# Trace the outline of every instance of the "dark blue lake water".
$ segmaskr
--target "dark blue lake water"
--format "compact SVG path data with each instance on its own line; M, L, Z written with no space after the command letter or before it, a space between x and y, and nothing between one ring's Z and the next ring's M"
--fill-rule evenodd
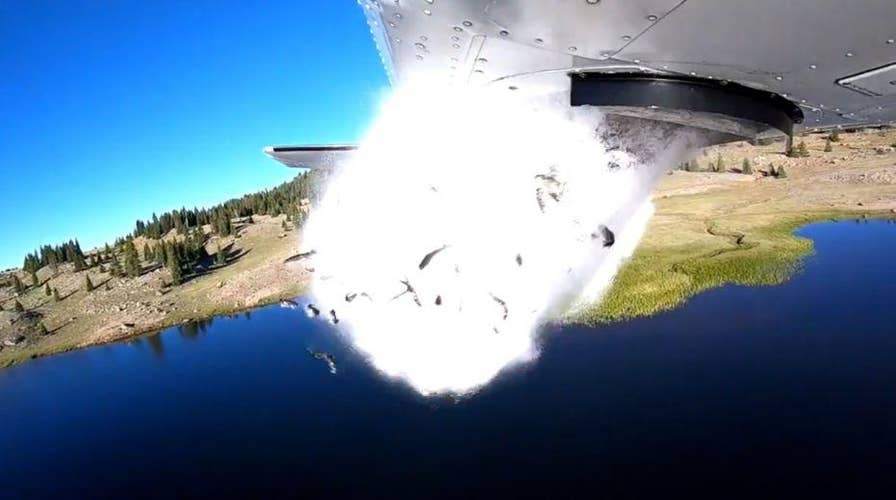
M244 315L165 331L158 335L37 360L0 372L0 497L234 495L256 491L289 496L431 497L448 496L636 497L685 491L723 496L751 493L881 494L892 498L896 478L896 225L882 222L812 224L798 233L815 240L817 252L794 279L779 287L724 287L700 295L679 309L653 317L597 328L556 328L543 332L543 354L535 364L508 372L475 396L464 400L423 399L402 384L383 379L332 334L325 323L306 319L302 312L272 306ZM305 352L307 347L334 352L340 370L335 376Z

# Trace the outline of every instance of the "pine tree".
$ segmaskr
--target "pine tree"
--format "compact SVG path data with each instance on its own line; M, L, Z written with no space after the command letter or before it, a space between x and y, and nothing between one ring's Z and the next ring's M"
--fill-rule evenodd
M87 268L87 264L84 258L82 253L76 249L72 255L72 263L73 261L75 271L79 271L83 270Z
M289 227L286 220L285 220L281 222L281 227L283 231L288 231L289 229Z
M109 269L110 274L114 277L119 277L123 274L120 262L118 258L116 253L112 252L111 255Z
M792 147L790 151L788 151L787 156L796 158L807 157L809 156L809 152L806 145L804 141L801 140L796 147Z
M44 290L45 296L50 296L53 295L48 282L47 284L45 284Z
M53 297L56 302L58 302L62 300L59 293L57 288L54 287L53 290Z
M39 281L36 270L32 269L30 273L32 284L33 287L38 287L39 285Z
M143 260L146 262L150 262L153 260L152 249L151 245L147 242L143 247Z
M220 243L217 243L216 247L216 251L215 260L216 264L220 266L225 264L226 263L226 259L222 248L221 247Z
M824 151L825 152L832 152L832 140L829 138L827 138L825 142Z
M724 161L720 154L718 154L716 164L715 162L715 167L714 171L717 172L724 172L725 170L725 166Z
M25 289L24 285L16 274L12 275L13 286L16 293L23 293Z
M744 158L742 164L742 172L743 174L752 175L752 169L751 164L748 158Z
M124 265L127 276L131 277L135 277L139 276L141 269L139 258L136 248L132 240L128 240L124 245Z
M776 175L777 178L787 178L787 174L783 166L779 166L777 170Z
M174 249L169 249L168 254L168 259L166 263L166 266L171 274L173 285L178 285L182 283L183 276L180 259L177 253Z
M25 310L23 306L19 300L15 300L14 305L14 311L18 313L23 313Z
M39 322L37 327L39 335L44 336L49 334L48 330L43 322Z
M155 259L158 264L163 265L167 263L167 253L166 246L164 242L160 242L156 248L154 252L155 256Z
M85 274L85 289L88 293L93 291L94 290L94 286L91 280L89 275Z

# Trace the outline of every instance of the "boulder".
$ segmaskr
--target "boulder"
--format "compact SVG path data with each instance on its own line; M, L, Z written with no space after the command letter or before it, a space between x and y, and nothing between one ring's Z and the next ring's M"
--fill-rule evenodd
M3 344L10 347L15 346L19 344L25 340L25 336L20 334L16 334L8 337L4 340Z

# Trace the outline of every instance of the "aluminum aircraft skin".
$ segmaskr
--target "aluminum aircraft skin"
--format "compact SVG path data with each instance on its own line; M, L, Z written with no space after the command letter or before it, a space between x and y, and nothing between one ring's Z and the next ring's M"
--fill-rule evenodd
M751 99L767 95L771 106L791 105L800 116L792 122L793 130L892 124L896 121L896 0L468 0L359 0L386 71L394 86L420 76L458 85L488 85L524 96L563 93L577 95L577 78L604 84L604 79L616 74L626 106L616 108L613 102L579 102L605 107L605 111L632 115L641 90L657 86L633 84L647 80L680 87L676 93L653 95L642 117L664 120L680 115L724 132L729 140L792 132L789 127L752 124L753 116L733 116L742 127L731 129L728 111L744 104L721 103L721 107L696 109L682 102L680 93L708 88L717 95L706 95L707 102L718 98L728 84L751 93ZM351 145L279 146L265 148L265 153L290 167L327 167L354 149Z

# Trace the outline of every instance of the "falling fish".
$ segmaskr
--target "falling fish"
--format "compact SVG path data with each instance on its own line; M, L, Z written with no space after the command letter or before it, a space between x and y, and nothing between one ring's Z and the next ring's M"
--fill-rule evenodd
M542 188L536 188L536 201L541 212L545 212L545 205L543 197L543 192L544 192Z
M504 312L502 320L506 320L508 316L508 308L505 301L497 297L492 294L490 294L491 298L502 307Z
M329 312L330 316L330 320L333 325L334 323L334 325L339 323L339 320L336 314L335 310L331 309Z
M435 255L442 251L446 249L448 245L443 245L443 246L426 254L419 264L418 266L420 270L424 269L431 261Z
M288 299L284 299L280 301L280 306L284 308L295 309L299 306L298 305L295 301Z
M521 255L522 254L517 254L515 259L518 266L522 266L523 262Z
M439 306L442 304L442 300L441 295L437 295L437 296L435 299L435 305Z
M591 234L591 239L596 239L601 238L603 241L603 247L611 247L615 242L615 235L610 229L603 225L600 225L598 229L599 234L596 232Z
M308 304L306 307L306 314L310 317L315 317L319 316L320 312L320 310L312 304Z
M535 178L544 181L546 181L559 185L560 183L557 179L554 174L537 174L536 173Z
M327 363L329 370L331 374L336 374L335 357L331 354L326 352L318 351L312 351L311 349L307 349L307 351L314 359L319 360L325 361Z
M312 256L316 254L316 250L310 250L310 251L302 253L297 254L287 258L284 262L285 263L301 260Z
M422 307L422 304L417 294L415 289L410 284L408 280L401 280L401 283L405 285L406 290L392 298L392 300L395 300L406 294L410 293L414 301L418 306Z
M347 293L345 296L345 301L347 302L351 302L357 297L357 293Z

